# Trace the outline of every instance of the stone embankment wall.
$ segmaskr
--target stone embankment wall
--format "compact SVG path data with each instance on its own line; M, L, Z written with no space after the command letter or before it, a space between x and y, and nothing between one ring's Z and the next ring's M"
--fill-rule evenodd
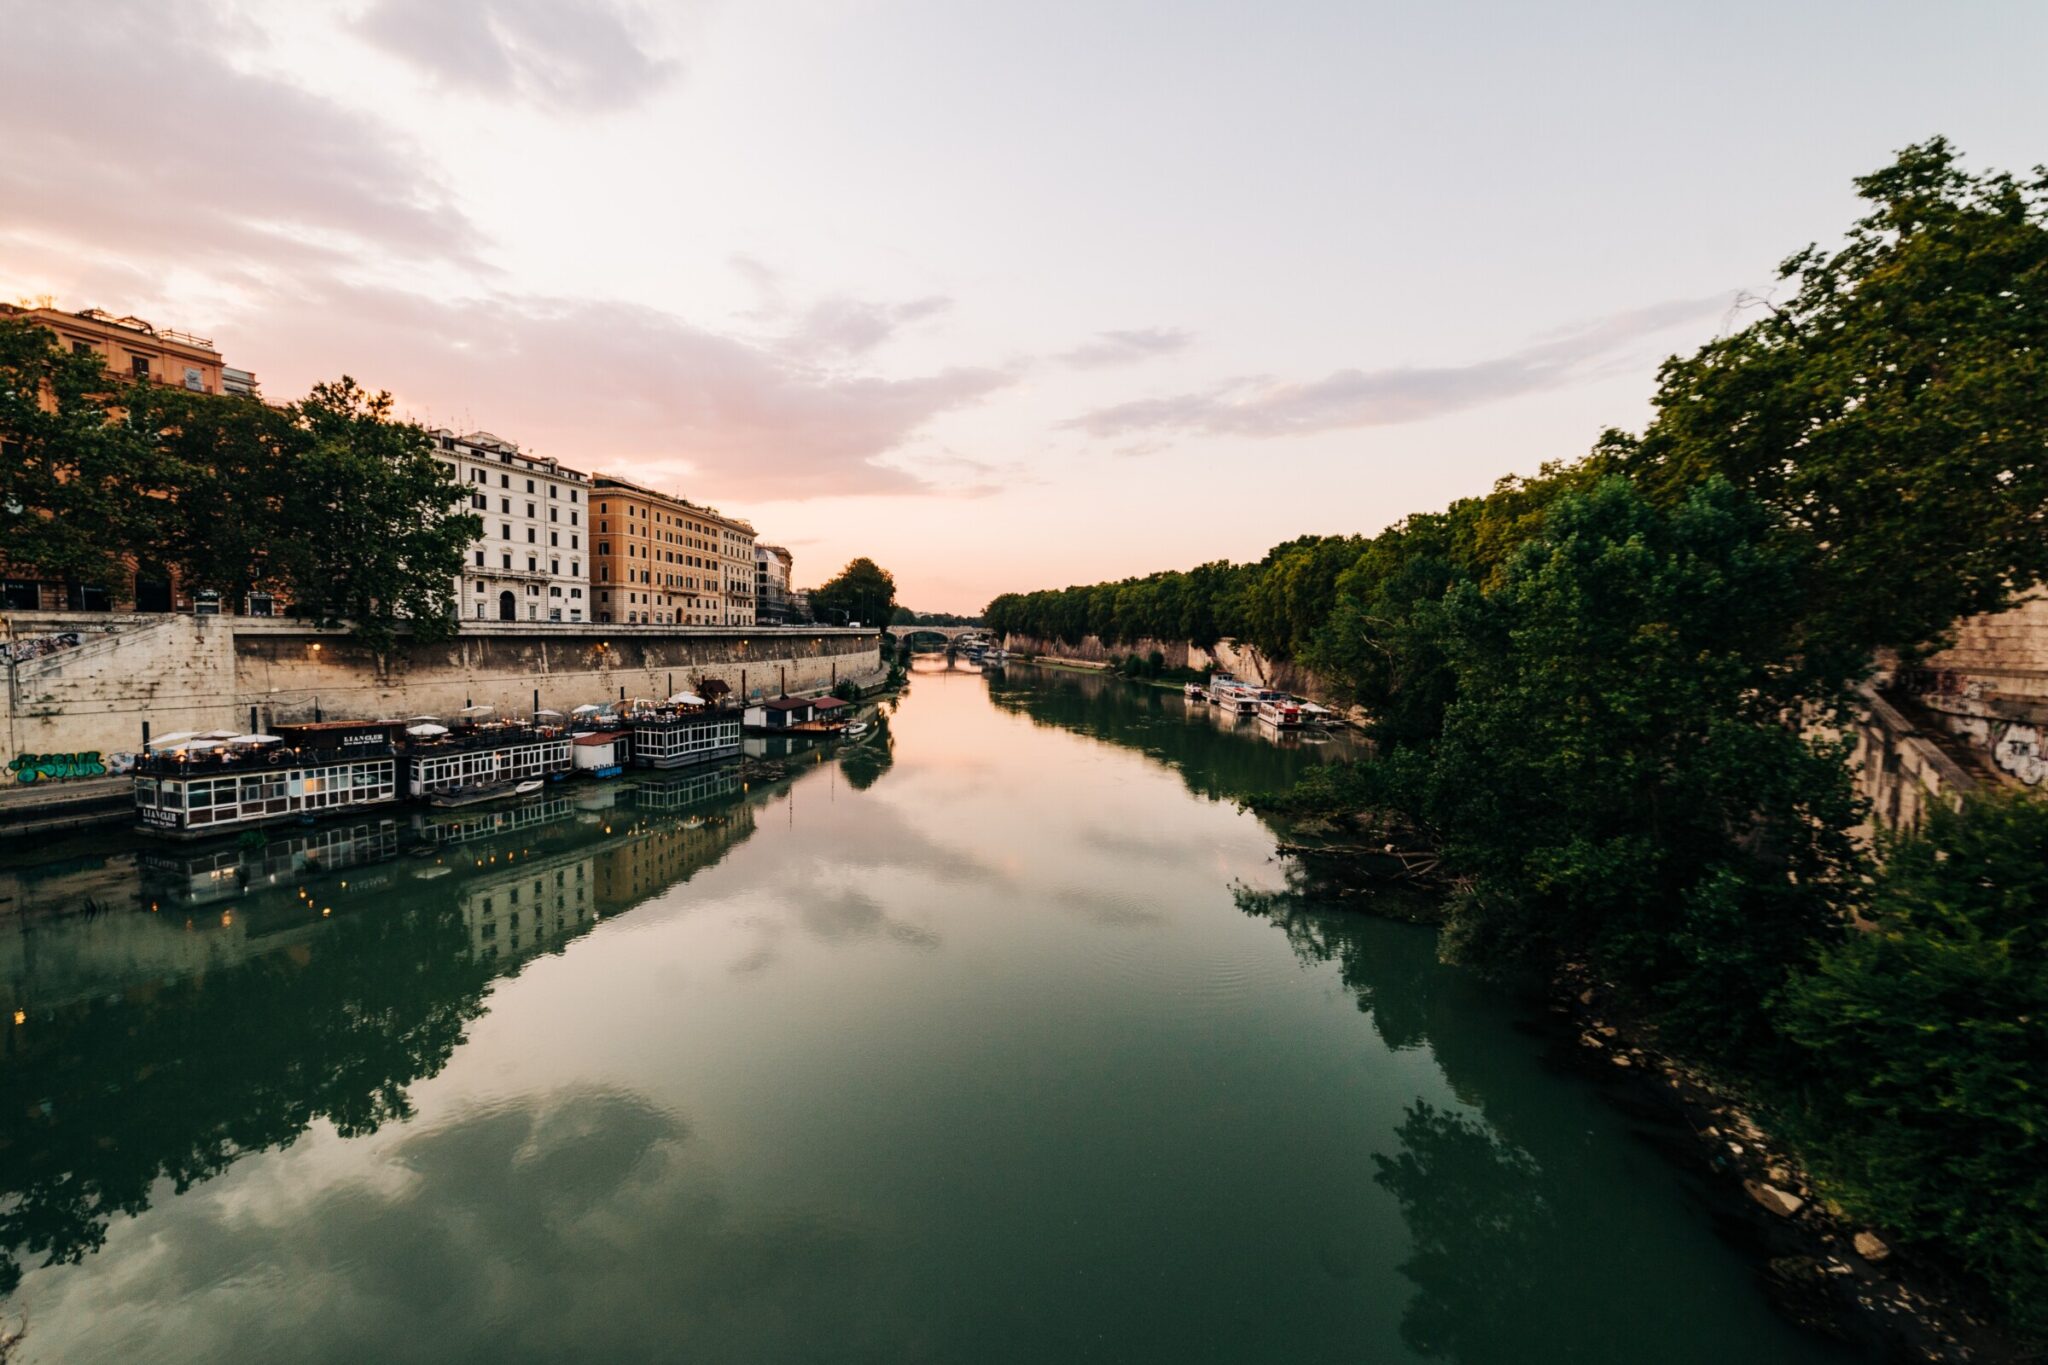
M1185 641L1141 640L1133 643L1105 646L1097 636L1087 636L1078 644L1044 640L1028 635L1010 635L1005 638L1005 648L1063 661L1110 666L1132 653L1147 658L1154 650L1162 654L1169 667L1206 671L1223 671L1262 687L1283 690L1341 710L1350 706L1340 689L1310 670L1292 662L1267 658L1256 646L1227 639L1205 648Z
M156 733L249 728L300 720L456 715L464 706L488 704L518 716L538 705L566 712L579 704L633 697L661 699L716 677L738 693L822 692L844 677L869 686L884 677L876 632L817 627L722 630L646 626L471 623L457 639L434 645L404 645L377 656L338 631L321 631L283 619L175 615L23 614L0 620L6 759L31 758L43 781L92 775L86 754L108 772L141 746L143 721Z

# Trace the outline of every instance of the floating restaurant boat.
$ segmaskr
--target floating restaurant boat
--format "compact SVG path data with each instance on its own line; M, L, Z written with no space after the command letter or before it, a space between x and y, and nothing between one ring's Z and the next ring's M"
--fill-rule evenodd
M414 799L424 799L459 789L478 788L567 775L572 769L570 737L561 727L509 721L468 723L451 730L432 723L417 724L406 730L404 790Z
M134 796L142 829L174 838L191 838L391 804L399 800L399 725L379 722L327 722L273 727L276 733L225 737L182 737L136 758Z
M1212 679L1208 691L1211 704L1225 714L1236 716L1256 715L1260 701L1260 691L1224 675Z
M734 710L699 701L695 706L672 699L670 703L637 710L627 719L631 732L631 760L636 766L667 770L699 764L739 754L741 746L741 716Z

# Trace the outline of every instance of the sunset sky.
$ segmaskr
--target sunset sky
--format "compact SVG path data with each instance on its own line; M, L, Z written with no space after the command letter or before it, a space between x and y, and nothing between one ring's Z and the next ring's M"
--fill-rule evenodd
M749 518L812 585L861 552L892 568L908 606L975 611L994 593L1249 557L1299 533L1364 532L1586 448L1604 426L1640 424L1659 358L1742 322L1786 254L1838 234L1857 212L1849 181L1909 142L1944 132L1976 166L2023 170L2048 157L2047 7L2036 3L1124 3L1119 0L738 0L636 5L617 0L303 0L257 3L0 0L7 50L0 111L0 295L112 310L210 336L276 400L343 372L395 393L401 412L434 425L488 430L583 469L625 473Z

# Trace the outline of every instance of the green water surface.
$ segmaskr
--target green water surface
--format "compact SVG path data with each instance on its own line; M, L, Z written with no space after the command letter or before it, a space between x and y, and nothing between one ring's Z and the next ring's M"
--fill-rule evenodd
M1272 832L1232 803L1335 752L1211 718L1169 691L1021 667L993 679L928 663L872 742L838 757L798 752L772 771L562 788L538 803L463 826L414 816L276 833L266 847L162 848L114 838L1 872L0 1053L0 1286L30 1362L1403 1362L1806 1362L1840 1355L1777 1318L1676 1176L1587 1085L1548 1068L1514 1001L1434 959L1433 933L1288 895Z

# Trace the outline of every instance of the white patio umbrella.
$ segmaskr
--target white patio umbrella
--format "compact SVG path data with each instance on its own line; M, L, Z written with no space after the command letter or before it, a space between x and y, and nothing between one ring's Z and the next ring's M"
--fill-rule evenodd
M229 744L242 744L255 745L277 743L283 742L279 736L264 734L245 734L231 737L225 742Z
M573 708L572 715L580 715L595 714L601 712L604 708L596 704L583 704Z
M542 716L559 718L564 714L557 710L544 708L534 712L535 717L542 717Z
M462 708L461 714L477 714L486 713L496 709L492 704L477 704Z
M672 695L668 700L669 704L696 705L704 705L704 699L693 692L684 691Z
M433 722L438 721L438 715L417 715L406 719L411 722Z
M165 735L151 741L147 747L153 750L178 747L188 741L200 737L194 732L179 732Z
M432 723L424 723L408 727L406 733L413 736L423 738L444 735L449 733L448 728Z
M234 738L235 732L224 730L213 730L200 733L197 738L209 740L228 740Z
M180 747L186 751L204 751L216 749L224 746L222 740L203 738L196 738Z

